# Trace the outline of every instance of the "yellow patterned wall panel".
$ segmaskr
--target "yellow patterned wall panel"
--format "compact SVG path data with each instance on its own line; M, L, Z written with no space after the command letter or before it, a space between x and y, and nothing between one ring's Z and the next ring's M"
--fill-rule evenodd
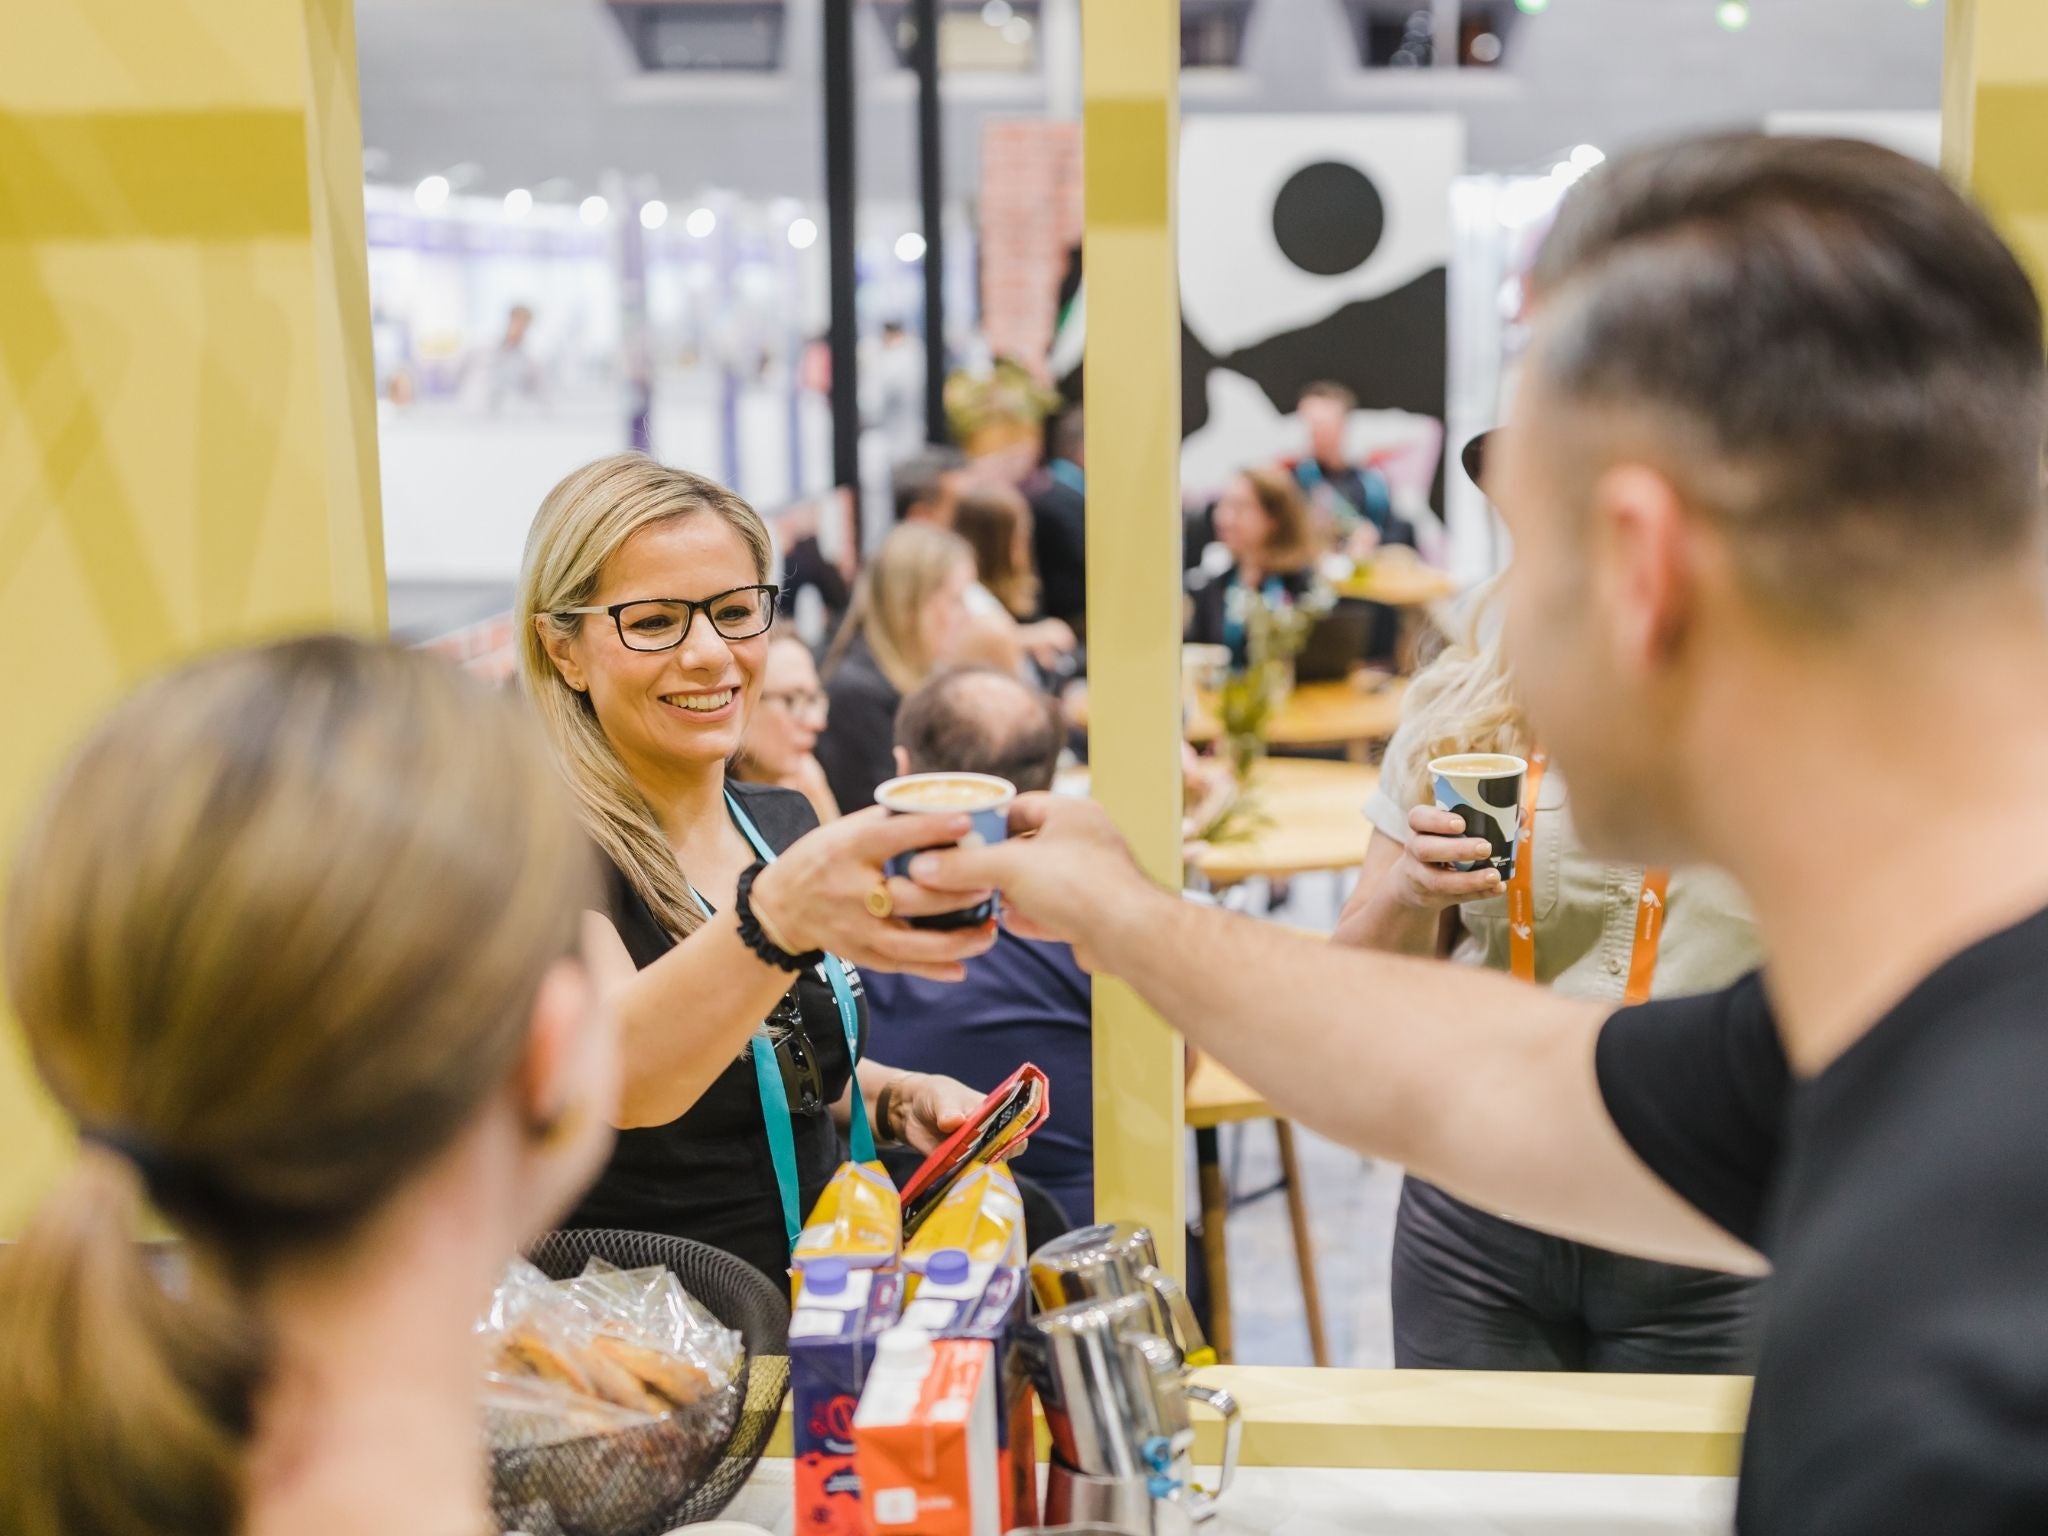
M1944 89L1943 156L1948 172L1969 186L2019 251L2039 288L2048 291L2048 120L2048 5L2041 0L1949 0Z
M0 22L0 601L29 642L0 682L0 849L11 849L26 810L70 743L123 688L182 655L237 640L315 627L382 629L384 610L352 7L341 0L37 0L28 19ZM62 1160L65 1138L23 1064L18 1033L8 1019L0 1045L0 1233L13 1230Z

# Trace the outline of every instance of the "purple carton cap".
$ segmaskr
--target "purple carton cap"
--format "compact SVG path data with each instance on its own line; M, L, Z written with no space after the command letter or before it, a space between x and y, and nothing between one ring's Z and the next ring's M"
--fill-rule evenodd
M803 1270L804 1288L813 1294L822 1297L838 1295L846 1291L850 1271L848 1264L841 1258L822 1258L807 1264Z
M925 1265L925 1276L927 1280L943 1285L957 1284L967 1279L970 1272L969 1254L964 1250L956 1248L944 1248L933 1251Z

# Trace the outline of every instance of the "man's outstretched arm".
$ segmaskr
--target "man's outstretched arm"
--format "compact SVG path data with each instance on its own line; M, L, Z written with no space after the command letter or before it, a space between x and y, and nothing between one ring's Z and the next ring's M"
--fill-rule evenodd
M1085 802L1026 796L1017 808L1010 842L924 855L913 876L941 889L1001 888L1020 929L1070 941L1089 968L1122 977L1194 1044L1215 1056L1287 1116L1368 1154L1387 1158L1476 1204L1561 1235L1664 1260L1737 1271L1761 1270L1760 1256L1697 1212L1649 1170L1623 1140L1606 1109L1595 1074L1593 1045L1610 1010L1469 967L1342 949L1275 926L1181 900L1151 883L1136 867L1104 812Z

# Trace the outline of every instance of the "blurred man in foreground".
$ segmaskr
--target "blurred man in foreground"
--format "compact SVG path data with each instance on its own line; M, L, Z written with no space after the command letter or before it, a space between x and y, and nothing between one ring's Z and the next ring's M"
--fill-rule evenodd
M2040 308L2021 267L1984 220L1930 170L1863 143L1738 137L1690 143L1613 162L1572 192L1537 263L1535 335L1507 428L1489 449L1489 486L1517 540L1508 598L1508 656L1538 738L1569 776L1584 840L1610 858L1727 867L1756 906L1769 972L1707 997L1612 1010L1435 963L1346 952L1176 899L1146 882L1097 808L1042 799L1021 804L1012 827L1036 838L921 856L917 877L949 890L997 884L1034 929L1070 938L1291 1116L1525 1223L1652 1258L1776 1273L1745 1449L1737 1524L1744 1536L1964 1536L2048 1529L2048 1029L2048 588L2042 518L2043 357Z

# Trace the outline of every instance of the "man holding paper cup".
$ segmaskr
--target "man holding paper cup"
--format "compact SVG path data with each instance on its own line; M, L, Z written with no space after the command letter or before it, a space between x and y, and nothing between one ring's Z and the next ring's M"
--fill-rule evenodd
M1613 160L1570 193L1535 268L1535 334L1506 429L1489 449L1489 486L1517 540L1507 587L1506 652L1533 728L1572 783L1580 833L1597 854L1649 864L1712 863L1733 873L1756 908L1768 969L1719 994L1612 1009L1466 969L1327 946L1157 891L1096 807L1025 796L1006 844L921 855L912 875L938 889L1001 888L1014 921L1073 941L1292 1117L1554 1233L1671 1261L1775 1274L1738 1495L1741 1536L1964 1536L2048 1529L2048 860L2048 564L2042 489L2044 382L2041 311L2023 270L1984 219L1932 171L1865 143L1735 136Z

